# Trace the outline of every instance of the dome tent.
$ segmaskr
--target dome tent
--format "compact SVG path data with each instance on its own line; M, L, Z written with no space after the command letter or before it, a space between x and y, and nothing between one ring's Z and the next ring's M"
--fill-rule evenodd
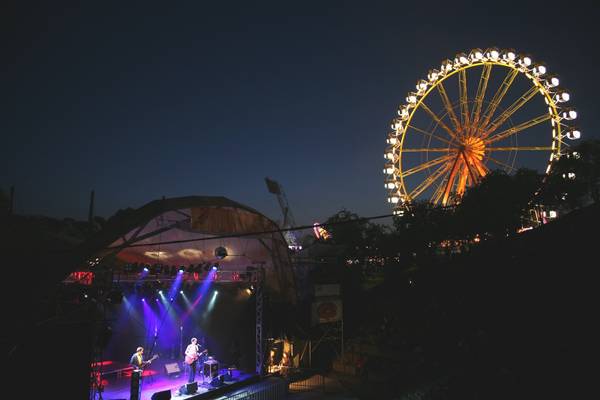
M277 225L258 211L224 197L192 196L153 201L135 210L125 212L109 221L105 228L86 244L89 260L107 260L115 266L130 264L181 266L218 263L220 272L243 271L250 267L264 267L266 288L272 295L283 300L295 301L295 286L293 272L286 242ZM226 257L216 254L215 249L226 249Z

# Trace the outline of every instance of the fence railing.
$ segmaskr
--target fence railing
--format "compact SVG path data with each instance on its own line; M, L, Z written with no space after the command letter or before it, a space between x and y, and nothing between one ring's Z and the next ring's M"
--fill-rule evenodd
M290 368L281 371L288 382L288 391L293 392L317 391L326 392L325 376L317 371L305 369Z

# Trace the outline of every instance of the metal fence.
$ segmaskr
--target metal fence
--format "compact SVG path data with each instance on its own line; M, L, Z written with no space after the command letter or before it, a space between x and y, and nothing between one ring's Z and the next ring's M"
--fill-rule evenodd
M233 393L227 396L226 399L231 400L240 400L244 399L253 400L274 400L285 399L287 394L286 387L286 382L284 379L276 378L268 378L263 381L243 389L242 391Z
M316 371L296 369L289 369L287 372L285 377L288 383L288 390L291 392L297 392L318 391L324 393L326 392L325 378L324 375Z

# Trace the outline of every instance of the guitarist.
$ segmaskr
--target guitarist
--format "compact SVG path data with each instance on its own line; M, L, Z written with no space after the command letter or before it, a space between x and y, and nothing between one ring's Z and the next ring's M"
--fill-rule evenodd
M185 351L185 361L189 366L188 384L194 382L196 373L197 364L198 358L199 360L200 355L206 352L206 350L200 351L200 347L197 342L197 340L195 337L191 339L191 343L187 347Z
M139 346L141 347L137 347L136 351L132 356L130 359L130 364L134 369L135 370L142 370L154 360L159 357L158 356L158 355L153 356L150 360L145 361L143 355L144 351L143 347Z

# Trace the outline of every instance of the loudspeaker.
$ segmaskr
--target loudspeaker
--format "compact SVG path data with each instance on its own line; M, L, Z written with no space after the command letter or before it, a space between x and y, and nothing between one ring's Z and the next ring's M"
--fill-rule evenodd
M179 376L179 375L181 372L181 370L178 363L169 363L164 365L165 370L168 376Z
M159 391L161 392L156 392L151 396L151 400L170 400L171 398L171 390L169 389L170 390Z
M214 387L219 387L224 385L224 377L222 374L221 376L217 376L212 379L210 383L211 386Z
M222 375L225 381L229 382L234 380L233 373L233 369L231 368L229 368L226 374Z
M182 394L191 394L196 393L198 389L198 385L197 382L193 382L191 383L187 383L187 384L180 387L179 392Z

